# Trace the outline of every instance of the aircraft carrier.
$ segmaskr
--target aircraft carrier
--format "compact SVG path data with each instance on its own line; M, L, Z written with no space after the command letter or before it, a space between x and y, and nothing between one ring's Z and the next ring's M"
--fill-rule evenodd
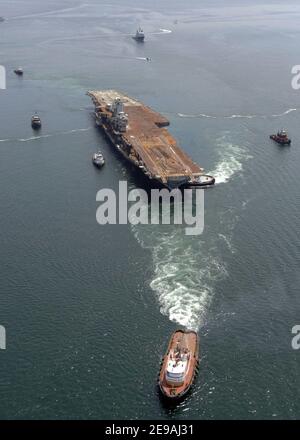
M169 126L169 121L163 116L140 102L124 94L114 90L105 90L103 91L90 91L86 94L91 97L95 107L95 118L97 125L101 127L113 146L128 160L133 164L146 176L151 180L155 181L171 189L179 187L192 186L209 186L214 184L214 178L204 174L204 170L189 157L180 147L165 127Z

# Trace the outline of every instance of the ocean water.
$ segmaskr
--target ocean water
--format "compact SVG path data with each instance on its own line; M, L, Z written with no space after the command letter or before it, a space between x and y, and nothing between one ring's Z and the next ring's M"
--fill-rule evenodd
M291 67L299 63L299 4L295 1L257 1L97 0L45 0L2 0L0 14L7 19L0 24L0 62L7 70L7 90L0 90L0 266L0 322L7 330L7 350L0 350L0 419L93 419L298 419L300 411L299 380L300 352L291 349L292 327L300 322L299 230L300 92L291 88ZM141 226L123 225L99 226L96 221L96 192L102 188L118 189L119 180L127 180L131 189L143 184L132 168L122 161L95 126L87 90L116 88L144 102L169 118L170 130L190 156L216 177L216 186L205 191L205 227L202 236L186 237L183 226ZM161 402L156 385L159 364L170 335L178 326L196 329L200 336L201 366L193 391L181 404L171 408ZM291 133L292 147L283 148L271 142L268 136L283 126ZM93 168L90 155L101 148L107 161L102 171ZM37 110L44 124L39 134L31 130L30 117ZM138 44L130 37L141 24L147 34L145 44ZM12 70L21 64L25 77L17 78Z

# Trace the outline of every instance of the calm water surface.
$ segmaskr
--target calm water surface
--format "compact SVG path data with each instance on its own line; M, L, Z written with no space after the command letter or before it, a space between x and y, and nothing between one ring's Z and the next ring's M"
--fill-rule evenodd
M300 94L291 88L291 66L300 63L299 40L300 8L297 1L227 1L202 1L68 0L39 2L35 0L2 0L0 13L7 18L0 26L0 63L7 68L7 91L0 91L0 267L0 323L7 329L7 350L0 352L0 415L1 419L84 418L129 419L300 418L299 352L291 350L291 328L300 321L299 271L300 191L299 171L300 157ZM99 226L96 222L96 192L103 187L117 189L119 180L128 180L130 187L140 186L140 182L130 168L120 160L94 125L91 102L85 94L88 89L116 88L136 97L166 115L171 121L171 132L190 155L217 178L217 186L205 192L205 231L200 237L186 237L182 227ZM179 324L200 330L202 363L193 393L176 408L166 408L159 399L156 382L160 359L170 334ZM270 142L268 134L286 126L294 140L290 148L282 148ZM91 153L100 148L108 161L103 171L95 170L91 163ZM40 114L44 125L39 133L32 132L30 118L34 110ZM146 43L140 46L130 37L141 24L147 35ZM24 78L18 78L11 71L20 64L25 69Z

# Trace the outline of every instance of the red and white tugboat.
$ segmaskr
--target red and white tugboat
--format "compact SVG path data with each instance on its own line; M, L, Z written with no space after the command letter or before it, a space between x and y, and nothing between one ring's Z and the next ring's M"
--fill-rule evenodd
M199 362L199 343L197 333L193 331L177 330L172 335L165 355L162 360L158 381L160 390L163 396L172 400L177 400L185 396L190 389L196 376Z
M271 139L278 143L282 145L290 145L291 143L291 139L289 139L287 132L288 131L281 129L283 130L278 131L278 133L273 135L270 135L270 139Z

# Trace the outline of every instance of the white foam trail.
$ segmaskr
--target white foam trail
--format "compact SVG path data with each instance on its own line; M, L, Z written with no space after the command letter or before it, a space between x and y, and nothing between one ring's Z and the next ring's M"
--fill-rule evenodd
M212 173L212 174L215 178L216 185L217 184L224 183L228 182L231 177L237 172L241 171L242 169L242 164L236 159L232 157L229 159L231 160L225 159L218 163L218 164Z
M276 115L277 114L273 115L271 116L273 117L280 117L288 114L292 112L297 111L297 110L296 108L292 108L290 109L289 109L286 111L280 114Z
M166 29L161 29L159 30L163 33L172 33L172 30Z
M220 246L224 247L224 242L229 251L234 253L234 248L231 242L232 233L237 217L226 210L224 213L225 219L221 224L217 234L206 235L205 228L203 235L194 237L185 236L184 226L164 225L130 225L137 240L143 248L150 250L153 259L154 273L149 283L151 288L155 293L160 306L161 313L167 316L170 320L187 328L197 330L205 323L208 311L215 292L216 283L228 276L224 262L220 259ZM215 170L210 173L214 175L217 183L225 183L235 174L242 171L242 163L250 157L246 148L232 143L228 139L228 133L217 139L218 152L220 159L216 166ZM148 205L144 205L144 209L148 209Z
M242 119L250 119L255 118L258 116L256 115L241 115L239 114L235 115L236 114L229 116L224 116L224 118L231 119L241 118Z
M74 129L67 131L59 133L61 134L70 134L80 132L84 132L88 131L93 127L88 127L86 128Z
M227 183L234 174L240 173L243 169L243 162L251 158L246 149L238 145L234 144L227 140L227 136L225 135L218 139L217 138L218 152L220 158L214 170L209 173L214 176L216 180L216 184Z
M159 31L157 32L150 32L147 34L152 35L159 35L168 34L172 33L172 30L166 29L159 29Z
M218 236L224 241L228 248L231 252L232 253L236 252L235 251L235 249L233 247L230 239L229 236L227 236L223 234L219 233Z
M135 237L142 247L150 250L153 258L154 272L149 284L151 288L155 293L160 306L161 313L167 316L170 320L187 328L197 330L204 324L209 306L214 294L214 286L217 280L223 279L227 273L225 267L218 257L214 256L212 251L215 247L203 240L202 236L190 237L185 235L184 226L164 225L149 225L145 226L137 225L131 225ZM212 236L214 240L219 237Z
M52 137L54 135L50 135L49 133L49 135L33 136L28 138L24 138L16 139L20 142L26 142L34 140L38 140L39 139Z
M290 113L299 110L294 108L295 109L289 109L284 112L279 114L267 115L249 114L248 116L247 114L243 115L239 114L227 115L224 116L220 115L220 116L204 114L203 113L197 114L191 114L177 113L177 117L178 116L182 118L200 118L221 119L241 119L266 118L271 117L275 118L284 116L289 114Z
M134 35L133 35L129 33L119 33L113 32L107 33L96 34L80 35L75 35L67 37L58 38L50 39L38 42L37 45L38 46L42 47L50 44L58 42L59 43L66 41L86 40L102 38L119 38L123 36L128 37L128 36L134 38ZM160 30L160 32L150 32L149 35L160 35L170 33L173 31L169 30ZM102 55L102 57L109 57L126 58L133 59L130 57L122 57L116 56ZM139 59L139 57L136 58Z
M93 40L101 38L119 38L122 36L131 36L132 38L132 34L126 33L103 33L99 34L93 33L94 34L82 35L75 35L67 37L48 39L43 41L39 41L36 45L41 47L56 43L60 43L68 41L85 40ZM101 57L118 57L120 56L117 56L101 55ZM119 57L122 58L130 58L131 60L131 57Z
M34 136L27 138L13 139L9 139L6 141L11 141L15 140L21 142L29 142L35 140L43 139L44 138L48 138L61 135L66 135L75 133L79 132L83 132L87 131L91 129L91 127L87 127L89 128L74 129L67 131L60 132L51 134L47 134L38 136Z
M215 116L203 114L189 114L177 113L178 116L182 118L208 118L217 119L217 117Z

